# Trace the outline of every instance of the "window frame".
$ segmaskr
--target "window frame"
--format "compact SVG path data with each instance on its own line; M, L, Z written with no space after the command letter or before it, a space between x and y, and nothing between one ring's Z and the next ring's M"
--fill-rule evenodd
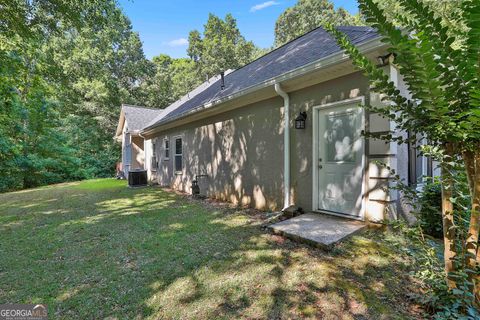
M407 145L408 169L408 185L417 188L421 188L425 182L425 177L432 177L433 175L432 161L431 157L426 157L420 153L419 149L422 145L426 144L426 139L422 138L414 144L410 141ZM410 132L407 137L411 138L413 136Z
M174 147L173 161L173 165L174 173L178 175L183 173L184 163L183 158L184 150L183 135L173 136L173 141L175 142ZM180 157L181 161L181 166L180 170L177 170L176 163L177 156L178 157ZM177 153L177 140L180 139L181 143L181 153Z
M170 159L170 139L168 137L164 137L163 140L163 161L169 161ZM168 143L168 148L166 147L166 143ZM166 156L166 152L168 151L168 156Z

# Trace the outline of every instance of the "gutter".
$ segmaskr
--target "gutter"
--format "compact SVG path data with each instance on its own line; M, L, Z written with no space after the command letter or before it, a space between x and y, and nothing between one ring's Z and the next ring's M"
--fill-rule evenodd
M283 210L287 209L290 205L290 161L290 99L288 94L282 88L280 83L275 83L274 87L276 92L280 96L284 99L284 162L284 205Z
M283 74L266 80L258 84L251 86L227 96L207 103L191 110L188 112L177 117L170 119L167 118L165 121L155 124L150 125L142 130L142 134L150 135L160 131L162 126L188 117L194 114L210 108L215 107L229 101L270 86L273 84L278 83L301 76L309 72L339 64L349 60L351 58L342 51L335 53ZM359 51L364 54L383 47L387 47L387 45L381 41L381 36L370 40L358 46Z

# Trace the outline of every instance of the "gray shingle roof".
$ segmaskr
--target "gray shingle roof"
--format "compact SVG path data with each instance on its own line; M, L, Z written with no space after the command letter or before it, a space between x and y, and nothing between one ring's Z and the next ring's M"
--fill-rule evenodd
M258 59L231 73L225 76L225 89L221 90L221 80L218 80L206 89L174 109L164 116L158 122L149 125L154 126L177 119L185 114L203 106L204 104L215 101L271 79L330 55L341 51L334 38L327 33L323 28L318 28L274 50ZM379 35L376 30L370 27L357 27L349 26L337 28L349 37L353 44L358 45L379 37Z
M135 131L143 129L150 121L164 111L161 109L145 108L147 107L128 105L122 105L122 111L124 112L128 127L128 131Z

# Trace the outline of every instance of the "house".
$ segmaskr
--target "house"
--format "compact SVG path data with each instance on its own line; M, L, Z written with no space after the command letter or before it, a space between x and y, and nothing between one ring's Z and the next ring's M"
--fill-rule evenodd
M144 169L145 165L145 149L151 148L150 146L151 140L145 140L140 131L154 118L161 114L164 111L160 109L154 109L143 107L123 104L122 106L115 136L114 139L122 144L122 150L121 171L124 177L128 177L128 172L132 170Z
M139 131L141 136L151 141L151 155L154 161L145 161L152 181L186 192L191 192L192 181L197 180L202 195L260 209L277 210L291 206L302 207L305 211L320 212L361 220L379 221L405 212L404 206L396 191L384 188L394 183L389 171L378 163L385 163L404 179L412 183L432 169L429 160L416 155L416 148L364 137L361 131L404 133L395 131L395 124L377 114L369 114L361 105L383 105L380 96L371 90L367 79L353 67L351 62L328 33L319 27L237 70L214 77L166 109ZM387 47L375 30L369 27L339 27L362 52L375 61L381 60L380 66L404 94L408 94L401 77L388 55Z

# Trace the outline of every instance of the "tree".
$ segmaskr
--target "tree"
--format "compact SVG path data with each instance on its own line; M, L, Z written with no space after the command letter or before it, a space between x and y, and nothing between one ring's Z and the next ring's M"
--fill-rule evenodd
M174 101L180 98L186 94L191 91L196 87L201 84L201 80L196 71L195 64L192 60L185 58L179 58L172 61L171 67L172 93Z
M441 24L448 27L448 35L456 39L453 45L456 46L464 39L462 34L466 33L468 29L463 20L458 18L461 16L461 9L459 5L463 0L452 1L450 0L419 0L419 2L431 8L437 18L441 19ZM375 0L375 2L384 13L386 18L394 24L398 26L402 26L402 21L405 19L415 19L415 16L404 10L398 1L394 0Z
M478 276L478 270L480 259L478 247L480 223L480 12L480 2L475 0L463 0L454 12L460 13L452 18L466 27L464 28L453 27L440 16L432 7L418 0L397 0L400 10L406 13L405 18L397 16L402 28L398 28L388 17L386 13L372 0L359 0L361 10L370 24L377 29L391 47L390 51L395 55L395 65L403 76L412 98L403 97L386 74L358 51L345 36L331 25L326 27L335 36L339 44L351 57L355 65L367 74L375 91L381 93L387 103L384 108L369 108L375 112L395 121L399 129L413 134L411 140L415 140L419 137L427 137L430 145L439 149L443 155L442 168L442 209L444 236L446 281L450 290L463 288L461 273L467 274L467 286L475 293L478 303L480 296L480 282ZM460 162L467 177L471 199L467 237L461 239L456 232L461 226L457 224L454 193L455 189L455 162ZM384 134L383 139L407 142L403 138ZM459 254L462 248L466 248L467 253L463 256Z
M130 22L123 14L114 1L90 0L79 2L58 0L36 1L0 1L0 81L0 167L4 173L0 179L0 191L30 187L55 182L99 176L113 175L115 161L119 158L119 148L111 142L121 102L136 103L144 99L140 84L154 71L153 64L145 59L138 34L132 32Z
M60 25L76 28L86 24L95 25L101 25L104 21L104 15L115 5L115 1L111 0L84 0L80 2L75 1L63 0L23 1L25 0L0 0L0 34L6 38L19 36L24 39L39 38L43 37L57 30Z
M189 35L189 40L188 55L196 64L197 69L203 80L218 74L229 69L236 69L250 62L252 59L255 46L251 41L246 41L240 32L237 26L236 21L231 14L227 14L224 20L210 13L207 23L204 27L203 38L199 31L195 30L191 31Z
M62 126L68 128L67 133L71 135L67 141L71 147L76 149L76 155L81 161L79 168L88 177L102 177L111 175L120 156L118 146L112 148L112 140L119 114L119 106L123 103L142 104L145 99L145 93L142 89L142 83L154 74L154 65L145 58L139 35L132 31L131 21L114 5L106 14L106 19L101 26L88 24L77 29L65 28L49 42L45 49L59 67L57 82L62 83L61 90L56 91L55 98L62 103ZM73 131L71 126L77 127Z
M31 187L43 184L75 179L77 174L71 170L79 164L71 149L63 142L67 139L60 127L62 104L54 98L54 94L62 85L62 81L57 81L60 68L45 48L49 45L53 38L61 33L63 28L77 29L81 25L104 25L105 15L115 4L111 1L86 0L81 3L60 0L40 1L14 1L1 1L0 24L0 75L1 82L0 90L0 167L3 173L0 179L0 191Z
M276 22L275 29L275 46L278 47L326 23L334 25L359 25L363 24L359 16L351 16L346 10L342 8L335 10L334 5L328 0L299 0L296 4L288 9L280 15Z
M174 59L165 54L161 54L152 58L155 70L154 74L150 76L147 80L142 83L142 91L145 95L143 102L146 106L164 108L192 90L201 83L201 78L197 71L195 62L191 59L185 58Z
M145 96L142 103L147 106L154 107L164 108L170 104L173 100L172 93L172 87L171 70L172 58L165 54L161 54L152 58L152 64L154 71L146 81L142 83L142 90Z

